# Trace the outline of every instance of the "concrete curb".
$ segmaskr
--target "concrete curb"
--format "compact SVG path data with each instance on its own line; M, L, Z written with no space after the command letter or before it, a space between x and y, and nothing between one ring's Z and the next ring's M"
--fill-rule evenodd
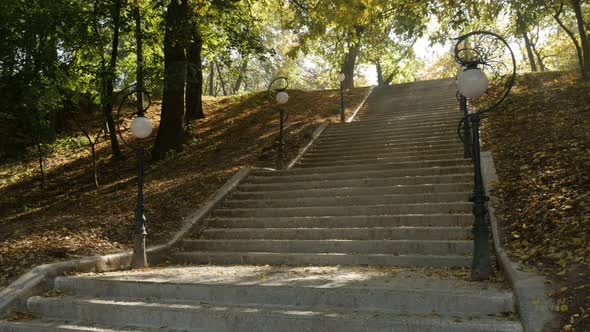
M515 301L521 317L521 321L525 332L540 332L544 330L545 325L554 319L555 315L551 310L554 306L553 301L547 295L548 290L545 285L545 278L537 273L523 271L519 264L511 261L501 246L499 238L498 218L495 213L494 205L498 204L498 198L491 195L490 190L498 179L491 152L481 152L482 169L484 184L488 196L490 196L489 213L495 251L500 265L502 269L505 273L515 293Z
M77 273L111 271L127 268L130 264L132 255L132 250L119 253L88 257L80 259L41 265L33 268L0 292L0 319L14 312L26 310L26 302L29 297L45 292L53 288L54 277L68 273ZM252 168L242 168L208 199L203 206L184 220L181 229L165 244L148 248L147 252L149 264L154 264L161 262L172 248L176 246L179 241L191 231L194 226L201 222L218 203L222 200L251 172Z
M365 104L366 101L372 93L375 87L376 86L371 86L366 96L365 97L354 112L353 113L345 122L347 122L348 123L353 121L357 114Z

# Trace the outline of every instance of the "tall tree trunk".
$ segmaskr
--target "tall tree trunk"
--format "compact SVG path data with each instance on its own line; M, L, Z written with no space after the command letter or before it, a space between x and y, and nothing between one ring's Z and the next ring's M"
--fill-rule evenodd
M249 58L246 56L243 61L242 64L239 74L233 89L234 94L236 94L238 93L244 79L244 76L246 72L248 65Z
M580 4L580 0L571 0L572 4L576 18L580 40L581 40L581 47L583 56L583 60L582 75L586 78L590 78L590 44L585 30L584 21Z
M553 16L556 21L560 27L564 30L571 40L575 47L581 72L583 72L584 64L584 62L583 53L578 41L576 38L574 33L569 29L564 24L559 17L560 17L560 15L563 10L563 3L561 3L559 10Z
M534 54L535 54L537 63L539 66L540 71L543 72L545 71L545 66L543 60L540 53L537 49L535 44L533 43L532 42L531 47Z
M203 76L201 60L201 56L203 41L197 24L194 21L191 25L191 29L187 49L187 56L188 62L186 84L186 105L185 124L188 126L191 120L205 118L202 107L203 81Z
M395 73L395 71L393 72L384 79L383 84L384 85L390 85L394 77Z
M383 79L383 75L380 59L376 59L375 65L376 67L377 74L378 86L380 86L384 85Z
M105 116L107 128L111 143L112 155L116 157L120 156L121 153L117 138L116 129L113 116L114 88L114 82L116 78L116 70L118 51L120 21L120 17L122 2L122 0L115 0L115 3L112 14L113 18L113 38L112 43L111 56L107 70L105 88L106 92L106 103L103 104L103 112Z
M137 107L136 109L138 114L143 114L143 107L144 109L143 100L144 87L143 64L142 35L141 20L140 9L139 5L138 0L135 0L134 7L135 30L136 44L136 56L137 60L136 67L136 79L137 101Z
M223 93L224 96L227 96L227 92L224 80L219 67L218 63L215 63L215 64L217 71L218 77L220 81L220 83Z
M209 64L209 96L215 96L214 81L214 65L215 67L214 61L210 61Z
M525 49L526 47L529 63L530 63L531 71L535 72L538 71L535 59L530 40L526 31L525 30L522 34L525 44Z
M345 74L344 87L346 89L350 89L354 88L354 73L356 62L360 48L360 44L356 43L349 48L348 52L345 57L342 67L341 72Z
M164 158L169 151L180 149L184 141L184 93L186 74L186 56L185 52L186 34L185 30L186 22L187 5L186 0L171 0L167 8L165 19L164 52L164 85L162 103L161 119L155 144L152 155L156 160Z

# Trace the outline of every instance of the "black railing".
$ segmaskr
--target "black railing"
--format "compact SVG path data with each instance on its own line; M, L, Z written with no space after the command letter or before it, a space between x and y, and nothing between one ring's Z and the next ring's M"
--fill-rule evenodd
M459 90L457 95L463 115L458 127L458 134L464 145L464 153L466 158L472 157L474 168L474 190L470 199L473 203L474 226L473 230L474 238L474 253L472 267L472 279L477 280L489 279L493 274L490 256L488 211L487 204L488 198L484 188L480 155L480 138L479 127L482 115L496 109L508 96L514 84L516 75L516 63L513 51L504 38L494 33L485 31L476 31L458 37L455 47L455 59L462 69L457 82ZM469 114L467 104L468 98L473 99L480 97L485 94L485 98L477 104L478 109Z

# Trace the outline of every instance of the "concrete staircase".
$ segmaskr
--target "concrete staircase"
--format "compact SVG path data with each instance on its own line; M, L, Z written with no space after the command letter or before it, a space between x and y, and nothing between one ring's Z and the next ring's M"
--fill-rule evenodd
M460 118L453 80L432 80L375 89L354 123L330 124L293 170L255 171L207 218L208 228L183 242L181 249L171 255L176 262L192 266L156 268L144 271L56 278L54 296L29 298L28 307L35 320L0 323L0 331L336 331L521 331L521 325L514 317L513 293L501 283L467 281L466 267L470 266L473 245L471 238L471 206L468 197L473 185L472 165L462 158L462 147L456 136L456 127Z

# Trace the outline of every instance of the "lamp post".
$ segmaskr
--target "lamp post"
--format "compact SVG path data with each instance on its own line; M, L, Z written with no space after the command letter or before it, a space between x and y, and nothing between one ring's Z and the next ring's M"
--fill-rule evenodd
M278 85L282 83L279 87L274 89L276 91L276 95L274 95L274 100L279 106L279 142L277 150L277 154L276 169L283 169L283 154L284 136L284 132L285 110L280 106L286 104L289 99L289 95L286 91L289 83L288 78L284 77L277 77L270 83L268 89L269 97L273 96L272 95L273 86L276 84Z
M468 121L462 121L462 126L460 126L459 131L463 129L462 140L464 148L464 158L468 159L472 159L471 151L471 147L472 147L470 130L471 130L470 126ZM463 115L464 120L469 114L467 104L467 98L458 91L457 92L457 100L459 103L460 110ZM461 65L459 68L459 74L462 74L466 67ZM459 134L461 138L461 133L459 133ZM457 82L458 84L458 77Z
M145 225L146 219L144 214L143 197L144 175L144 161L146 153L145 148L140 145L134 145L127 141L123 136L119 124L117 130L123 143L136 151L138 163L138 186L137 199L134 216L135 218L135 223L133 243L133 253L131 263L132 269L148 267L145 242L147 232ZM151 101L148 94L137 91L133 91L126 94L122 100L117 113L117 123L120 124L119 120L121 108L127 98L131 95L137 93L139 97L145 95L150 101L145 109L143 105L138 103L136 116L132 121L130 127L131 131L135 138L141 140L150 136L152 132L152 122L144 115L144 111L148 108ZM138 98L138 100L143 102L143 98Z
M484 31L475 31L459 37L455 46L455 59L464 69L459 76L457 82L460 98L466 98L460 102L464 112L464 117L460 123L459 128L470 125L472 146L471 151L474 167L474 189L470 199L473 203L474 227L474 252L471 277L475 280L485 280L490 278L493 274L490 257L487 201L489 200L485 192L481 168L479 134L479 126L482 115L495 109L505 100L514 84L516 75L516 64L514 54L505 39L495 33ZM490 83L484 70L490 72L495 79L502 83L497 85L500 93L495 96L489 96L492 104L473 113L467 113L467 99L474 99L483 96L488 89ZM512 61L512 67L506 65L504 61ZM467 136L464 131L463 138L468 144ZM497 55L498 51L506 53Z
M347 76L343 73L339 73L337 77L337 78L340 83L340 121L343 123L345 121L344 110L344 100L343 98L344 82Z

